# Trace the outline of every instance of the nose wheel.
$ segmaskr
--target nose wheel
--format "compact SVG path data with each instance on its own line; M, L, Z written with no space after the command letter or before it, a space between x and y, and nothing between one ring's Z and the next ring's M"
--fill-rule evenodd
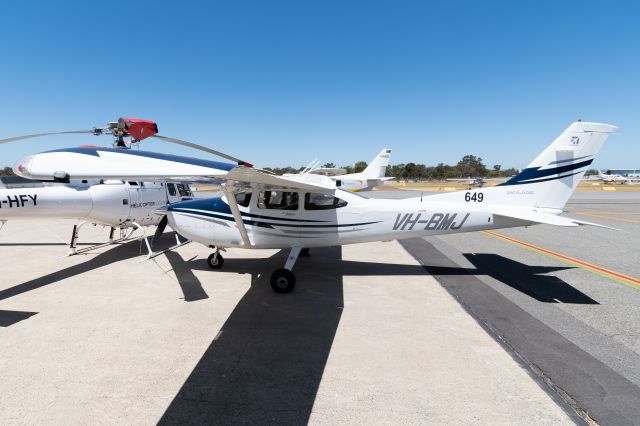
M207 262L208 266L212 269L221 269L224 263L224 259L222 255L218 252L217 251L208 256Z

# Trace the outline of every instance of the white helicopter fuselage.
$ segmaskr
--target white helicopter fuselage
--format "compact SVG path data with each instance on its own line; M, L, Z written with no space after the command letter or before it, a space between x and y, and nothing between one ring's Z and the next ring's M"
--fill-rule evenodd
M118 228L127 228L136 223L142 226L157 225L162 218L153 211L169 203L181 201L191 198L187 185L181 184L182 196L175 186L171 188L172 196L167 185L177 185L158 182L132 182L113 180L91 185L79 182L68 184L52 184L48 186L7 189L0 189L0 221L13 220L59 218L77 219Z

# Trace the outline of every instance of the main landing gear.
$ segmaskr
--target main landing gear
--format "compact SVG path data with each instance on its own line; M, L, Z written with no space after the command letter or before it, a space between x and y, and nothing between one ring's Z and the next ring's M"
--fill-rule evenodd
M292 247L284 267L276 270L272 274L270 280L270 284L273 290L277 293L288 293L292 291L296 284L296 280L295 276L291 271L299 256L309 256L309 248ZM210 268L215 269L221 269L224 263L224 259L219 252L224 249L216 248L215 252L208 257L207 262Z
M291 250L284 268L278 269L272 273L270 280L270 284L273 290L277 293L288 293L292 291L296 283L295 275L291 271L301 252L303 247L293 247Z

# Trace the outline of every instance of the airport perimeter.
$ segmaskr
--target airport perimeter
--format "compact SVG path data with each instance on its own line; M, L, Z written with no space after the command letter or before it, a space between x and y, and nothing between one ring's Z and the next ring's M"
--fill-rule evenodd
M144 249L137 240L62 259L74 221L9 221L0 232L0 353L0 423L5 424L187 424L191 423L240 424L416 424L420 423L539 424L634 424L640 417L640 267L636 242L640 231L640 192L577 192L566 207L567 215L621 229L536 227L319 249L297 262L298 285L292 294L274 295L268 284L268 274L287 254L274 250L228 250L222 271L209 270L205 260L211 251L195 243L142 263ZM84 242L102 242L108 231L98 227L85 231ZM417 194L406 191L378 191L368 196L399 198Z

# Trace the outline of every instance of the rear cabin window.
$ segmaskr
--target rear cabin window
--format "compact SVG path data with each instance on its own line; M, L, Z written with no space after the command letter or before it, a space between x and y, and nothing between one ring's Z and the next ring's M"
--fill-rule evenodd
M173 183L168 183L167 186L169 193L172 196L176 196L177 192L176 193L176 189Z
M236 201L238 205L245 207L249 207L250 202L252 194L252 192L240 192L235 194Z
M177 189L180 196L183 197L191 197L192 195L188 187L189 186L187 186L183 184L176 184Z
M298 192L272 191L263 191L259 193L258 202L258 207L264 209L293 210L298 210Z
M334 196L325 194L317 193L305 193L305 205L304 203L305 210L326 210L340 208L346 206L347 202Z

